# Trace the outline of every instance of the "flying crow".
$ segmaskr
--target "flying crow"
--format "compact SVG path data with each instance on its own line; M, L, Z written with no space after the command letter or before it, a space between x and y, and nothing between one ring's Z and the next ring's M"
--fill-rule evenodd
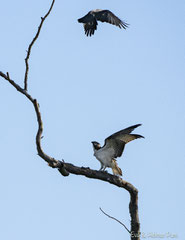
M112 11L106 10L97 9L95 10L89 11L85 16L79 19L78 20L79 23L83 23L84 25L85 34L88 36L90 36L94 34L94 32L97 28L98 22L96 21L106 22L117 26L120 28L124 28L125 30L128 26L129 25L125 22L124 22L121 20L111 12Z

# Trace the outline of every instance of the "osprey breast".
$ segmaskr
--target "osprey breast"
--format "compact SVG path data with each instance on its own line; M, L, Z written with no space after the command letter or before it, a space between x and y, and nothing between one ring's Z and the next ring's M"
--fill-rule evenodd
M109 167L111 166L111 162L114 155L114 150L110 148L108 149L106 149L102 148L94 152L94 155L104 166Z

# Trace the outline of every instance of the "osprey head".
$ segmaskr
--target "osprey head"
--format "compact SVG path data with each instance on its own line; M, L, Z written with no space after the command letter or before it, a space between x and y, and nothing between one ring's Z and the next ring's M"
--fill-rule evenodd
M101 147L100 143L99 143L95 141L90 142L94 145L93 146L94 150L99 150Z

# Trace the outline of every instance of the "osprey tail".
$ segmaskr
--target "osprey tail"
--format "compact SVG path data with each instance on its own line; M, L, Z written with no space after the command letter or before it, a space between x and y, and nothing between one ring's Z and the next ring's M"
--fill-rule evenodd
M112 170L114 175L117 175L122 176L122 170L119 168L115 159L113 159L112 162Z

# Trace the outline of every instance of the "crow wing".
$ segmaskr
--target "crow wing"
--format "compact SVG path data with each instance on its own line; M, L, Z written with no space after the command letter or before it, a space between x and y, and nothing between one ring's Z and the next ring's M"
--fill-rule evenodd
M83 17L79 19L78 20L79 23L83 23L84 25L85 34L88 36L90 36L94 34L94 32L97 28L97 22L95 17L89 12L88 14L87 14Z
M97 22L95 18L94 17L93 21L85 23L84 22L84 26L85 34L88 36L90 36L94 34L94 32L97 28Z
M111 11L107 10L103 10L101 11L95 12L95 15L96 19L102 22L106 22L117 26L120 28L122 27L122 28L126 29L127 26L128 28L128 24L125 22L124 22L112 13Z

